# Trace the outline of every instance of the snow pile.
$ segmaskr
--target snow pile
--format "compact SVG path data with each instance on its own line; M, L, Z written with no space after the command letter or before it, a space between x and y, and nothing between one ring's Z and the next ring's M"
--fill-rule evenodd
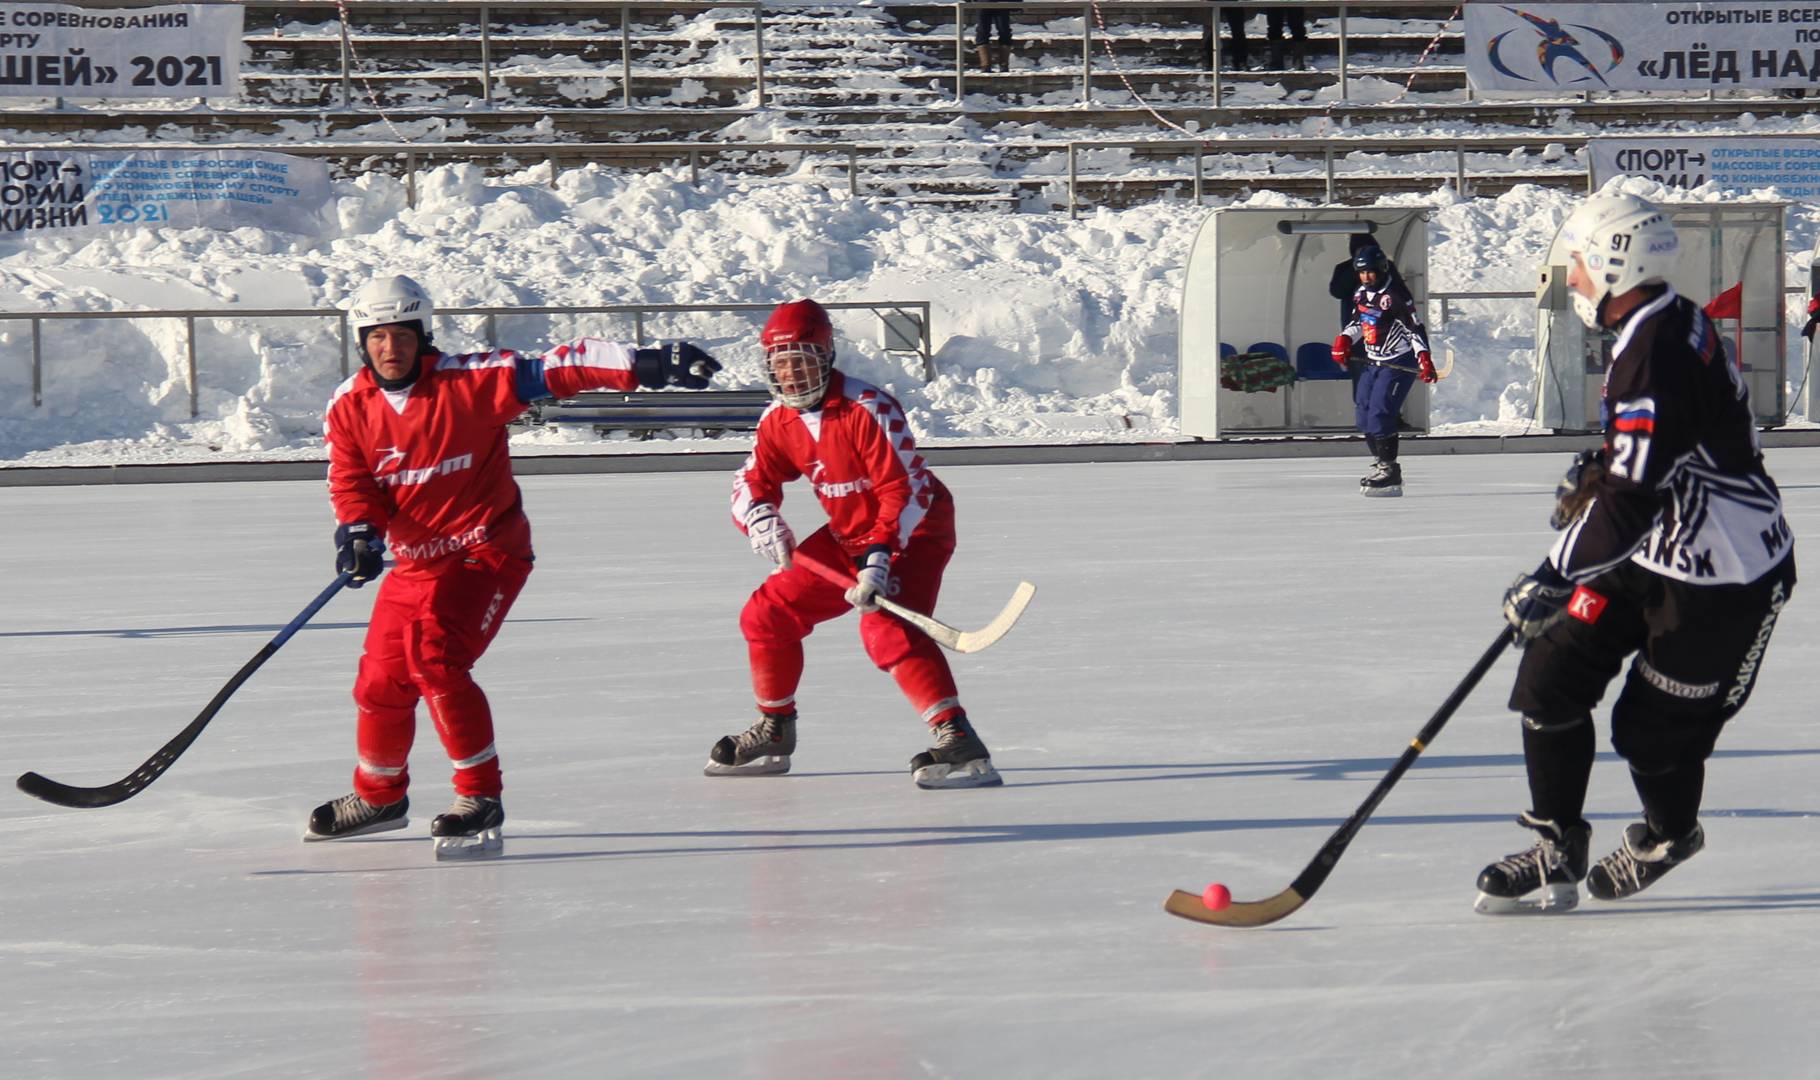
M772 303L793 299L930 302L937 378L923 385L917 357L880 351L870 312L837 313L842 365L900 395L923 439L1159 438L1174 433L1177 311L1184 258L1206 211L1172 201L1085 214L964 214L848 198L814 186L707 174L693 187L682 173L632 175L590 167L562 172L552 186L546 166L491 180L475 165L453 164L421 176L414 210L398 180L375 175L336 184L339 237L311 241L255 229L122 232L93 238L0 240L0 309L12 312L328 307L376 274L407 273L425 283L442 307L665 303ZM197 419L191 420L184 327L178 320L86 320L43 324L43 407L32 407L30 329L22 320L0 321L0 461L35 464L212 456L307 457L320 453L320 409L344 373L335 326L329 319L222 317L196 321ZM1575 196L1526 186L1498 198L1460 201L1446 191L1392 201L1439 204L1431 230L1431 288L1448 291L1529 289L1537 262ZM1458 304L1436 338L1456 350L1455 373L1437 389L1434 419L1441 426L1520 422L1529 413L1533 311L1526 302ZM647 338L692 338L729 365L722 386L762 387L755 341L762 314L649 316ZM631 318L515 316L498 320L499 343L534 351L581 334L630 339ZM480 319L441 320L437 343L450 351L481 347ZM1813 244L1813 210L1791 215L1791 276ZM520 435L528 443L594 442L595 436L565 431ZM1253 204L1290 205L1294 200L1263 193Z

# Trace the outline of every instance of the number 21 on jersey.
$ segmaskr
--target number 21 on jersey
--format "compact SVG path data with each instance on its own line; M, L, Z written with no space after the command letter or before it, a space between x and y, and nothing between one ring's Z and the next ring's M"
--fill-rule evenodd
M1645 474L1654 429L1655 403L1651 397L1619 402L1615 414L1611 439L1612 452L1609 469L1613 475L1641 483Z

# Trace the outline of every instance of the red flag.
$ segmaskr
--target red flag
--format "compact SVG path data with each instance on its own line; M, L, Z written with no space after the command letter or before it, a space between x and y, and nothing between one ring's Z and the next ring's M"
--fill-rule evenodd
M1716 296L1704 309L1706 315L1712 320L1729 319L1741 318L1742 293L1742 282L1740 281Z

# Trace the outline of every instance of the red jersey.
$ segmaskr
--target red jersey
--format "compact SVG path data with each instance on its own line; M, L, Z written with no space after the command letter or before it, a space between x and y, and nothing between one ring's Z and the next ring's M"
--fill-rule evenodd
M782 504L782 486L797 477L808 477L828 517L830 531L850 556L878 544L900 553L915 532L953 539L953 499L917 452L902 406L887 393L859 379L834 371L821 409L800 411L775 403L760 418L754 449L735 475L731 515L743 532L746 511L756 503Z
M538 358L506 350L451 356L433 352L424 357L420 376L406 390L384 391L365 366L336 389L325 412L324 431L329 456L328 485L337 523L368 522L381 530L400 570L484 544L525 559L531 556L530 532L508 454L506 425L524 412L530 402L543 397L566 397L593 388L634 389L633 346L586 338Z

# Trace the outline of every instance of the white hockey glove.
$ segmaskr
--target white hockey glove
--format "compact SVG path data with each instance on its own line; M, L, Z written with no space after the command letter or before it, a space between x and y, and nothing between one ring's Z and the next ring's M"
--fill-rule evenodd
M877 597L888 594L890 582L889 567L891 559L890 551L883 547L875 547L868 550L859 563L855 583L845 594L846 601L863 613L878 611Z
M752 549L756 553L770 559L778 566L784 568L790 567L795 546L795 539L791 530L774 505L767 503L757 503L748 510L744 522Z

